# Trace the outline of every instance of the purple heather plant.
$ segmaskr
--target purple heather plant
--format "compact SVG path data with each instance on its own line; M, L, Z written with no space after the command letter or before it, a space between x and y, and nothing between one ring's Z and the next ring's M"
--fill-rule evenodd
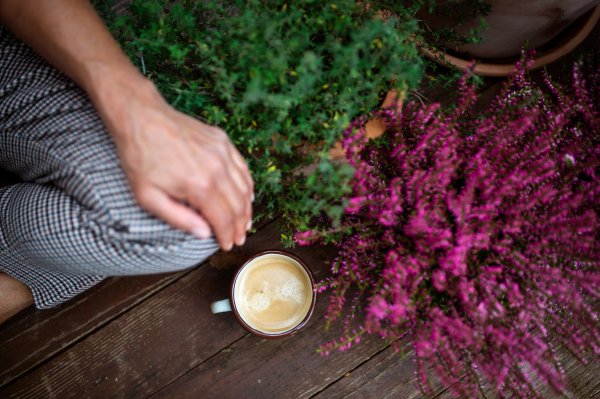
M467 75L460 83L460 99L455 109L444 111L440 105L408 104L400 114L387 109L357 120L346 130L343 144L356 171L342 226L323 227L297 234L296 242L307 245L321 238L335 239L341 251L333 266L333 275L316 286L318 292L333 288L327 325L347 312L345 337L320 347L321 354L348 349L366 333L377 333L395 346L407 335L414 349L418 385L426 396L434 395L429 369L456 395L467 398L481 398L489 388L499 397L537 398L536 379L562 393L567 385L557 352L559 346L581 361L600 356L600 339L597 309L600 297L600 256L598 215L600 208L600 113L600 73L589 74L586 82L581 75L581 65L576 63L569 83L560 84L543 74L550 93L544 94L528 77L530 58L523 59L487 111L478 113L472 109L476 101L475 88L468 84ZM373 117L387 121L387 134L377 141L364 142L365 123ZM368 297L365 324L352 332L348 321L354 317L358 296Z

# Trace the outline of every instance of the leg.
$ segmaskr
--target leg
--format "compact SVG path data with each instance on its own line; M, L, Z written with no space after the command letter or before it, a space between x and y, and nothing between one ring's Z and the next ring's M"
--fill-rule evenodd
M0 272L0 325L2 323L17 313L34 303L32 294L27 285L12 277L5 273Z
M41 308L53 306L64 301L101 280L102 276L158 273L179 270L194 266L219 248L213 239L200 240L184 232L172 228L143 210L137 205L118 160L115 147L87 96L67 78L21 43L7 39L7 34L0 26L0 166L12 171L28 182L0 189L0 269L28 285L31 289L36 305Z

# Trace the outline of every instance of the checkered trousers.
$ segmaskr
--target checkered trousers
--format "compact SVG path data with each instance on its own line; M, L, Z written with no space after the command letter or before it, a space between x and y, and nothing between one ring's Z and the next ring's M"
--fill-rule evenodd
M197 264L219 248L214 239L200 240L184 232L172 228L143 210L138 206L119 163L115 147L99 117L85 93L69 79L0 26L0 166L19 175L25 182L0 189L0 269L28 285L38 308L48 308L67 300L109 276L157 273L180 270Z

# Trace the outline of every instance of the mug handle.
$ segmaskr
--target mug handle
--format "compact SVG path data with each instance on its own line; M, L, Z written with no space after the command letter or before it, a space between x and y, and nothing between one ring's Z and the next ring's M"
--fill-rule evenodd
M214 302L211 305L211 310L213 314L218 313L230 311L232 311L231 305L229 299L225 299L220 301Z

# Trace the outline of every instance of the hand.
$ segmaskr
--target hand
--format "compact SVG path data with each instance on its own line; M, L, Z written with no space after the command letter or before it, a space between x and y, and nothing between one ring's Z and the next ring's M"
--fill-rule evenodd
M221 248L227 251L235 244L243 245L252 220L253 181L246 163L225 132L218 128L203 123L174 109L165 102L152 83L140 75L133 80L129 77L118 84L112 83L115 77L107 78L107 83L97 91L99 95L95 103L116 143L123 169L130 183L137 200L142 207L174 227L187 231L201 238L208 238L211 234L211 228Z
M171 108L162 98L152 83L142 76L117 44L87 0L57 0L50 2L34 0L0 1L0 21L9 28L53 65L70 77L86 91L99 112L117 146L122 166L140 205L174 227L190 232L200 237L209 237L212 229L223 250L230 250L234 242L242 246L246 232L251 226L251 202L253 183L246 163L222 130L206 125Z

